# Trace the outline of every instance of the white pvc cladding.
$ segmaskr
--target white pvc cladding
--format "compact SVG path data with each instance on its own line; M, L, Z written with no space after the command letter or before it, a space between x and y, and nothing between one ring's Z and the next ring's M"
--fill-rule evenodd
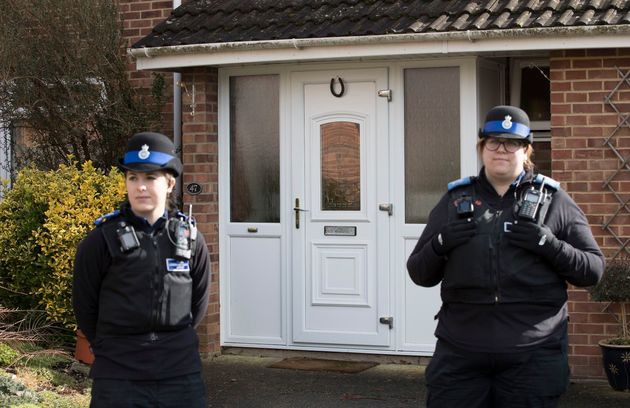
M280 62L342 60L365 58L387 58L405 56L441 56L456 54L475 54L499 52L503 53L531 51L612 48L630 48L630 25L610 26L594 26L538 28L413 34L381 35L369 36L234 42L130 49L129 53L137 59L137 69L144 70L173 69L200 66L222 66L226 65Z

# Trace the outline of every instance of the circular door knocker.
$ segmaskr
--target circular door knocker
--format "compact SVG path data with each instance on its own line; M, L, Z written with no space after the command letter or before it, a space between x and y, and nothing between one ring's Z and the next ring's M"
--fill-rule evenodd
M336 93L334 84L335 82L335 78L331 78L330 85L330 90L333 96L337 97L338 98L342 97L345 92L345 88L343 80L339 77L337 77L338 80L340 84L340 91Z

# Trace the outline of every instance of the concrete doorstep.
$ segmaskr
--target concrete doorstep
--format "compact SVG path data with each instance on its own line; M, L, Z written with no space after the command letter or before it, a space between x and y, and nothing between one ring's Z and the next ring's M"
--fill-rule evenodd
M236 355L224 354L204 361L204 373L207 385L209 407L271 407L275 408L378 407L388 408L399 407L425 407L424 365L380 362L376 364L368 359L361 363L368 363L358 369L352 366L348 373L347 360L337 365L319 361L299 361L299 357L286 362L285 356L270 357L251 355ZM612 390L605 381L581 381L572 383L568 392L562 399L560 408L630 408L630 392L619 392ZM290 368L273 368L272 365L282 365Z

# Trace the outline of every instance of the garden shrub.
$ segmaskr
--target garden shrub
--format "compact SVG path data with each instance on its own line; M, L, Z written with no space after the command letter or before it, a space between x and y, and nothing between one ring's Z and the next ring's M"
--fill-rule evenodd
M30 168L21 171L11 189L3 192L4 198L0 206L0 285L8 290L0 290L0 303L7 307L30 308L43 308L49 320L60 323L72 329L75 323L72 309L71 294L73 263L77 245L93 227L93 221L101 215L113 210L124 200L125 194L124 178L120 172L114 168L107 174L97 169L89 161L79 166L76 162L69 165L62 165L56 170L46 171Z
M0 406L5 407L21 407L30 406L28 404L32 404L33 407L39 407L38 403L42 400L34 391L30 390L14 376L10 376L4 373L0 373Z
M6 343L0 343L0 367L11 366L19 357L19 353Z

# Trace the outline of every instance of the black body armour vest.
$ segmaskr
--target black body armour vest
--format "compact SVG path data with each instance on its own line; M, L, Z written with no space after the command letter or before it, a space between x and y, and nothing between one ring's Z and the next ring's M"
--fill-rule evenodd
M192 260L178 259L175 255L175 247L167 234L168 224L154 235L135 230L140 246L125 253L121 250L121 244L116 232L124 221L118 216L100 227L112 258L112 263L101 283L97 332L110 335L143 333L176 330L192 324L191 304L192 294L192 279L190 273Z
M567 300L566 283L553 269L547 261L531 252L509 244L506 237L518 211L518 199L524 189L530 187L533 183L526 183L517 187L516 196L506 197L502 208L491 208L481 195L476 192L474 178L469 184L454 188L449 193L451 198L449 202L449 222L459 218L457 211L458 200L465 196L471 197L474 204L473 218L477 225L475 235L466 243L451 251L445 264L443 280L441 286L441 296L444 303L452 302L476 304L511 303L531 303L561 305ZM551 200L551 190L548 200L543 204L537 222L542 225Z

